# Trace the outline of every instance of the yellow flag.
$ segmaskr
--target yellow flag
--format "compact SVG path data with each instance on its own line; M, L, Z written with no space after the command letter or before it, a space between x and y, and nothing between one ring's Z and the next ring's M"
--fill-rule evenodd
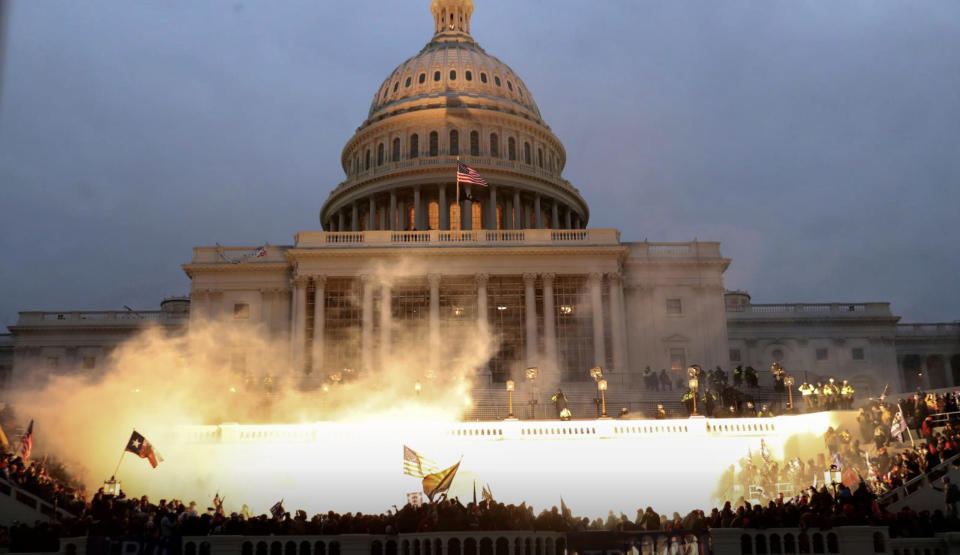
M4 431L0 425L0 445L4 450L8 450L9 448L9 444L8 439Z
M424 492L432 502L435 495L446 492L449 488L459 467L460 461L452 466L439 472L430 474L424 477L422 483Z

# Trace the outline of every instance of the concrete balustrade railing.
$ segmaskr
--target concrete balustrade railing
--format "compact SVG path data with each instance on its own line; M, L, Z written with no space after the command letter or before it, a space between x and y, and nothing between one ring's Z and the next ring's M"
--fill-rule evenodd
M442 245L527 245L564 244L619 245L619 232L613 229L569 230L541 229L527 229L525 230L438 230L416 231L356 231L338 232L306 231L298 233L295 240L296 248L362 248Z
M779 416L766 418L725 418L717 419L701 417L657 420L625 419L581 419L565 421L555 420L513 420L422 424L418 427L439 437L488 441L568 437L573 438L613 438L664 435L691 437L744 436L772 436L777 434L782 419L797 416ZM183 426L171 431L179 440L202 443L253 443L272 442L285 443L310 442L325 438L346 436L357 431L358 427L380 425L376 423L342 423L331 420L306 424L267 425L226 423L219 425ZM517 404L517 414L523 415L523 407Z
M561 555L566 554L566 534L554 532L510 531L468 531L402 534L395 535L363 534L316 535L308 536L233 536L219 535L195 537L188 536L169 540L180 545L169 544L162 547L169 551L187 555ZM144 552L144 546L159 552L158 547L129 540L117 539L103 546L103 552L117 553ZM87 555L87 537L62 539L60 553L66 555Z

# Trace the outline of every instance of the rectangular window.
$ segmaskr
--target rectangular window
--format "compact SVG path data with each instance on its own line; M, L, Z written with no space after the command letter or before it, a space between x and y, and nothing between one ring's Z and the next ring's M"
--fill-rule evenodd
M96 358L93 356L84 356L82 359L82 369L94 369L96 365Z
M852 359L855 360L860 361L864 360L864 349L858 347L852 349Z
M666 300L666 308L667 314L682 314L682 303L680 298L671 298Z
M685 348L670 348L670 369L673 370L683 371L686 367L685 356Z
M249 319L249 304L245 303L235 303L233 315L234 319Z
M815 352L817 361L822 361L828 359L828 348L818 348Z
M740 349L729 349L729 358L731 362L741 362L741 353Z

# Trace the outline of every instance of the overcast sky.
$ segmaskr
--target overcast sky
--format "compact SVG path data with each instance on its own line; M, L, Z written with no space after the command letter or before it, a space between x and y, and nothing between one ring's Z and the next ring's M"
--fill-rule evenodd
M590 227L618 227L624 240L717 240L732 263L725 275L726 288L749 290L755 302L889 301L904 321L960 320L960 1L890 1L474 0L473 37L521 75L569 155L565 173L591 206ZM328 193L344 177L339 162L342 147L365 117L373 94L394 67L419 50L433 34L428 0L354 1L14 1L10 10L0 120L0 324L13 324L19 310L157 309L163 296L188 294L190 284L181 269L196 245L290 244L295 231L319 229L317 214Z

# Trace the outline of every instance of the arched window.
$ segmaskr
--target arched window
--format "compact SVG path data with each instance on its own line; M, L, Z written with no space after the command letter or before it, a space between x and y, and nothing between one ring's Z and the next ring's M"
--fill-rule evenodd
M406 224L406 230L411 231L416 229L416 224L415 215L416 217L415 206L412 204L408 204L406 208L407 213Z
M497 76L494 77L494 82L497 87L500 87L501 85L501 81L499 77Z
M425 84L426 74L421 72L418 78L418 83L420 84Z
M473 130L470 134L470 156L480 156L479 139L479 132Z
M433 80L436 82L440 81L441 73L440 71L435 71Z
M499 157L499 143L498 136L495 132L490 135L490 157Z
M480 79L482 83L486 83L488 82L487 75L486 73L482 72L481 71L480 78Z
M438 134L435 130L429 134L429 155L433 157L438 156L439 152L439 143Z
M472 81L472 72L468 70L466 71L465 72L465 79L468 81Z
M365 157L364 170L368 170L370 168L371 160L371 152L368 148L365 153Z
M385 144L381 143L378 145L377 154L377 164L378 166L383 164L384 162L384 145Z
M400 138L394 138L392 145L392 161L396 162L400 160Z
M451 81L455 81L457 78L457 74L456 70L451 69L450 72L449 77Z
M531 158L531 148L529 143L525 141L524 146L524 161L527 165L532 163Z
M483 229L482 223L483 213L483 207L480 201L476 201L472 203L471 208L472 221L471 222L473 230L479 230Z
M408 76L405 81L405 88L409 88L411 86L412 82L412 77Z
M514 138L510 137L508 140L508 160L516 160L516 143Z
M417 134L412 134L410 138L409 157L414 158L418 157L419 153L419 138Z
M431 201L428 205L428 229L433 230L439 229L439 204L435 201Z
M538 148L538 166L541 168L545 167L544 166L543 157L543 153L542 148Z
M449 155L459 155L459 135L457 130L451 130L449 136Z
M507 83L508 90L513 91L513 86L511 82L511 81L508 80Z

